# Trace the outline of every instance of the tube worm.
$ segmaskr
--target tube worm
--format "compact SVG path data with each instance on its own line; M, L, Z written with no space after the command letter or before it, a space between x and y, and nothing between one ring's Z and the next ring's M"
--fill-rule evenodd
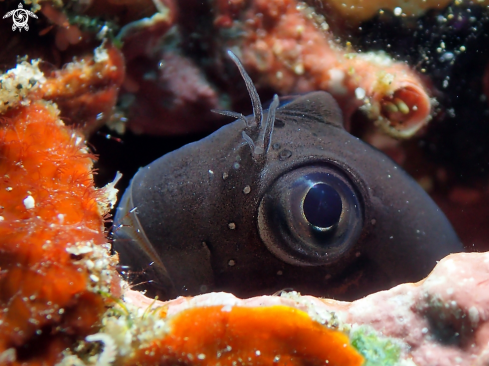
M284 1L256 0L246 14L245 24L247 31L242 47L242 58L246 67L254 69L259 73L261 85L267 85L284 94L301 93L313 90L325 90L334 95L343 110L345 125L348 129L351 115L359 108L366 112L367 116L393 137L409 138L430 120L432 105L428 88L419 75L403 62L395 62L384 53L354 53L341 47L335 42L334 37L328 30L328 25L322 16L313 13L311 9L292 0Z

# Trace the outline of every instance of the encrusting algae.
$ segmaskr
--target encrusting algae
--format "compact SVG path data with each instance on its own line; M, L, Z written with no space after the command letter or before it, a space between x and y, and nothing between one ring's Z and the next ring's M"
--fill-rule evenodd
M119 275L115 272L116 258L111 256L104 229L104 219L115 200L114 183L98 190L94 186L92 169L95 156L89 153L83 136L60 121L57 105L46 99L46 86L50 84L35 63L22 62L14 69L1 76L0 137L0 319L0 365L172 365L176 364L195 365L255 365L276 364L301 365L305 364L360 365L364 360L349 344L348 336L341 332L330 329L311 319L307 313L287 306L262 307L212 306L187 309L168 317L164 307L146 311L124 302ZM80 74L79 68L73 67L73 78Z

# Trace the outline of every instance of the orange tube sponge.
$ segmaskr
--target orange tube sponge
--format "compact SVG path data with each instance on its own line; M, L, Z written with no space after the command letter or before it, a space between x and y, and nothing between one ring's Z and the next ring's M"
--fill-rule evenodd
M109 290L112 278L112 263L108 255L102 215L107 211L107 191L94 189L92 174L93 156L88 153L83 138L68 128L59 120L57 107L49 102L34 99L35 89L30 94L31 100L19 98L6 89L11 83L18 90L26 88L20 76L27 72L15 74L15 70L2 77L2 103L11 107L0 117L0 352L0 365L52 365L60 358L62 350L72 345L73 340L96 331L94 327L105 310L104 300L100 292ZM32 88L41 77L26 81ZM29 64L23 63L22 67L29 71ZM38 70L31 73L39 76Z
M431 117L432 102L428 94L428 89L419 76L406 64L394 61L384 53L353 53L340 47L333 39L333 35L328 32L328 25L323 17L314 13L311 9L292 0L258 0L253 3L252 9L247 12L245 24L248 30L243 49L243 59L249 69L258 69L261 82L285 94L300 93L315 90L325 90L334 95L343 109L346 128L354 111L361 108L367 113L368 117L390 134L396 137L406 138L411 136L428 122Z
M227 305L191 308L183 311L168 320L171 331L164 337L154 341L148 347L140 348L126 365L218 365L290 365L323 365L360 366L363 362L363 357L350 346L348 337L341 332L329 329L311 319L308 314L300 310L285 306L255 307L240 307Z

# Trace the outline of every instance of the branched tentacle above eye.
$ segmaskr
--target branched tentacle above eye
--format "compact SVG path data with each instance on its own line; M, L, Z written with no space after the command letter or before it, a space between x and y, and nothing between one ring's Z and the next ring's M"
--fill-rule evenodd
M257 91L252 81L237 56L229 50L227 52L229 56L237 66L245 82L252 103L254 120L254 124L251 124L247 118L240 113L229 111L212 110L212 112L242 120L247 128L257 126L258 130L258 136L256 142L256 144L249 135L244 131L242 133L242 137L250 147L254 158L257 159L265 157L269 149L271 143L276 111L279 105L279 97L275 94L272 102L268 111L268 116L266 122L263 124L263 108Z
M249 94L251 99L253 110L254 119L257 126L261 126L263 119L263 110L261 102L257 91L251 79L244 68L244 67L236 55L229 50L227 52L230 58L231 58L238 68L240 73L244 80Z
M279 98L277 94L275 94L273 98L272 102L269 108L267 122L266 128L265 126L264 131L264 148L266 145L265 153L268 153L271 144L273 131L275 122L275 117L276 111L279 105Z
M252 126L252 124L250 124L244 115L240 113L231 111L219 110L211 109L211 112L231 117L242 120L247 128Z
M259 127L259 134L256 142L256 146L252 147L253 156L256 158L267 153L268 152L271 141L275 119L275 113L277 108L279 104L279 100L278 95L275 94L274 96L268 112L268 116L265 124L261 124ZM243 131L243 138L246 133ZM244 139L248 142L246 138Z

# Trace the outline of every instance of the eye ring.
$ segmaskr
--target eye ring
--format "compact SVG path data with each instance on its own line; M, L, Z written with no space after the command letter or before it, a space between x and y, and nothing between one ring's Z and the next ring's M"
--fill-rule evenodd
M258 212L258 228L262 241L273 254L285 262L295 265L307 266L328 265L336 262L347 254L354 247L360 236L363 228L364 216L363 200L358 189L349 176L338 166L331 164L320 164L316 165L298 167L277 178L263 196L261 200ZM305 204L307 200L312 201L313 205Z

